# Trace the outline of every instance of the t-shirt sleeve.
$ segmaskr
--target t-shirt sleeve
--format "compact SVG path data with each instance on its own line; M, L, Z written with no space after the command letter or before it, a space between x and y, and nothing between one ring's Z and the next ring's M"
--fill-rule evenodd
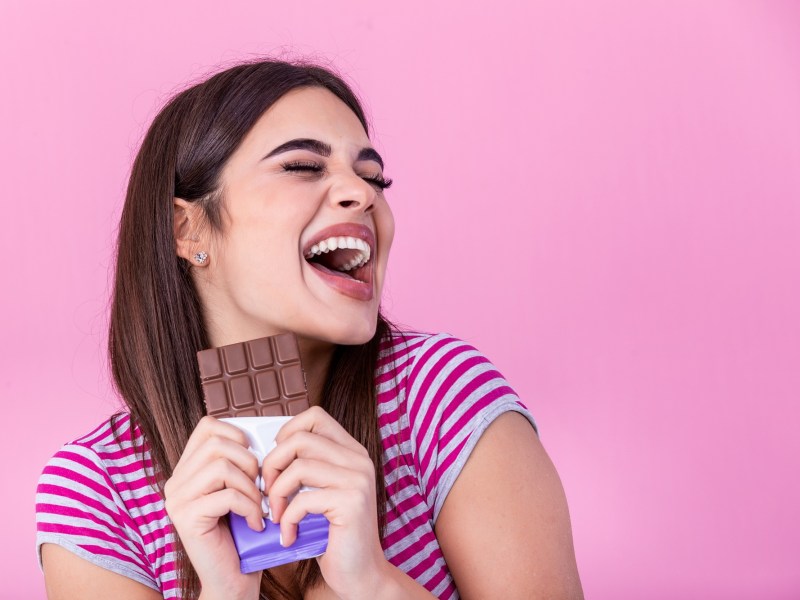
M53 456L44 468L38 483L36 495L37 551L41 567L41 546L46 543L56 544L94 564L137 581L156 590L160 590L147 559L141 537L100 456L91 448L77 444L68 444Z
M535 420L508 383L487 358L469 344L445 334L430 337L420 348L408 372L406 399L412 448L422 491L435 522L449 492L482 434L497 417L508 411L515 411L525 416L536 431Z

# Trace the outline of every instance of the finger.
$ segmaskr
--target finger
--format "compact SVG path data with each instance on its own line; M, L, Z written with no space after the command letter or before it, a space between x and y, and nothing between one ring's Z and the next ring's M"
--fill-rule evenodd
M262 495L252 479L235 465L224 458L217 458L208 464L193 477L185 481L181 489L175 492L178 500L183 499L192 500L225 489L235 489L260 506Z
M374 473L357 471L323 462L309 459L295 459L290 466L279 475L271 487L267 489L273 521L280 520L289 500L302 485L318 488L349 489L356 490L363 494L374 493Z
M362 508L356 494L343 490L315 490L298 494L289 504L280 520L280 535L281 543L285 548L290 546L297 540L297 526L307 514L322 514L333 524L340 525L344 524L342 507L346 507L346 511L351 514Z
M269 452L262 464L261 472L268 490L276 478L298 458L327 462L333 465L358 470L370 470L374 469L373 463L369 457L359 452L354 451L318 434L303 431L299 431L285 439Z
M216 435L212 435L205 439L204 443L195 450L192 455L186 458L180 469L182 478L192 478L209 463L218 458L225 458L249 476L254 482L259 473L258 460L247 448L229 438Z
M313 406L294 417L280 428L275 441L279 443L299 431L307 431L315 433L356 452L368 453L338 422L319 406Z
M367 474L351 469L316 460L297 458L276 479L267 491L269 496L288 497L295 493L302 485L320 488L367 488Z
M227 438L247 448L248 444L247 438L243 431L229 424L210 416L204 416L198 423L192 433L176 466L176 468L187 458L191 456L206 440L215 435L221 437Z
M260 502L256 502L236 489L227 488L198 498L187 508L185 519L188 523L192 521L201 523L205 520L217 519L231 512L244 517L250 528L256 531L263 531L264 523Z

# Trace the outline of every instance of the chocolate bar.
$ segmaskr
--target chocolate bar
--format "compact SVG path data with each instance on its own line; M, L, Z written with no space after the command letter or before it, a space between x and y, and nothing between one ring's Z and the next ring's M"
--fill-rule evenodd
M197 355L207 414L216 417L294 416L309 407L305 378L300 359L300 353L295 333L286 333L277 335L200 351Z

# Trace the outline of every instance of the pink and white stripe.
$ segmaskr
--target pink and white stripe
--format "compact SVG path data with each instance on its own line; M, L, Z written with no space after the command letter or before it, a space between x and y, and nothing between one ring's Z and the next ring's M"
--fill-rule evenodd
M445 334L404 333L383 344L376 375L379 423L383 446L384 474L389 498L383 546L387 559L413 577L439 598L454 599L459 596L434 534L434 523L452 486L483 431L498 416L509 409L523 414L533 423L532 418L500 374L482 354L464 342ZM132 430L129 414L107 421L86 436L64 446L47 464L39 480L36 499L38 549L44 543L58 544L93 563L133 579L161 592L165 598L178 598L173 531L160 494L151 484L152 464L137 427Z
M501 375L486 358L471 346L447 334L434 335L407 333L386 344L378 368L379 421L384 451L384 471L389 500L383 546L387 559L422 584L438 598L455 599L458 593L434 533L434 524L452 486L480 436L496 417L509 410L521 412L535 425L530 415Z

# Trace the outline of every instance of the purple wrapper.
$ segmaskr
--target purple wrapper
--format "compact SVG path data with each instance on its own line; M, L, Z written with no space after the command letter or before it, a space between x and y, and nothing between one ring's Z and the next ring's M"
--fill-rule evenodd
M243 517L230 512L229 521L232 535L240 560L240 569L242 573L249 573L323 555L328 544L329 522L323 515L309 514L299 522L297 539L290 547L284 548L280 543L280 526L266 519L266 528L260 532L252 530Z

